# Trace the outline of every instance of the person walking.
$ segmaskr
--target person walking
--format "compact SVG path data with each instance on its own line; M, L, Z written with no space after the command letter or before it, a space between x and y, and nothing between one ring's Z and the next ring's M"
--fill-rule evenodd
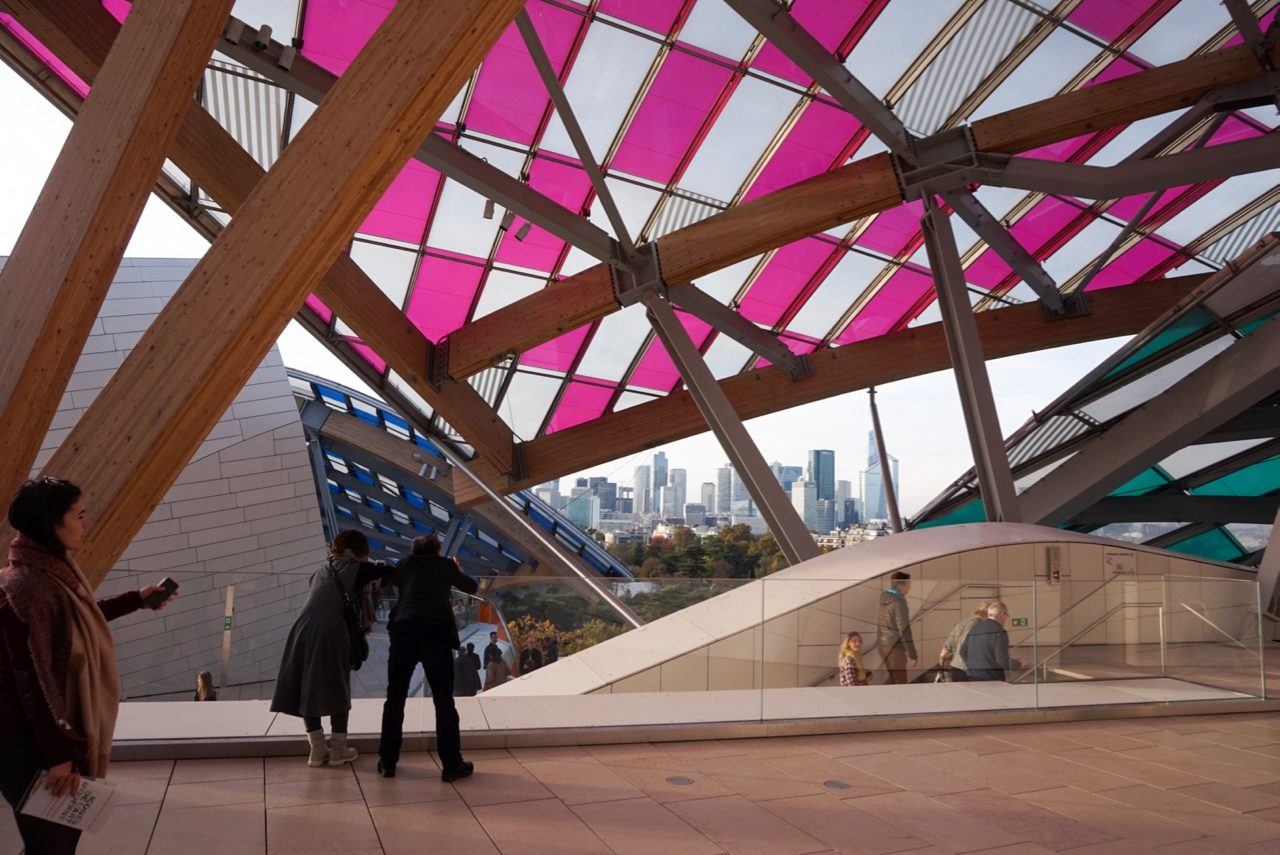
M18 831L28 855L65 855L76 851L81 831L36 817L19 814L16 808L39 771L48 770L47 786L54 797L79 790L81 775L103 777L107 772L120 696L114 645L107 622L143 608L163 609L168 599L149 605L145 599L165 589L154 586L95 600L92 586L73 559L91 527L80 488L70 482L47 477L22 484L8 509L8 522L18 533L9 546L8 563L0 572L0 793L14 809Z
M392 571L387 566L368 562L369 546L366 537L357 530L346 530L335 536L325 563L311 577L309 594L286 640L270 710L303 718L309 743L308 766L337 765L353 761L359 752L347 744L350 708L351 642L344 611L348 600L354 601L367 582L383 578ZM321 716L330 717L331 737L326 744Z
M864 686L869 685L875 674L866 669L861 655L863 640L859 632L850 632L846 636L841 646L838 657L839 683L842 687Z
M465 574L456 560L441 557L441 542L435 537L421 536L413 540L410 555L398 563L390 581L397 589L398 602L396 619L390 630L387 697L384 704L379 752L378 772L384 777L394 777L401 749L405 703L411 678L418 664L422 664L435 709L437 749L441 760L443 781L450 782L472 775L473 764L463 760L460 744L460 723L454 700L454 652L461 646L451 602L452 588L475 595L478 583Z
M474 653L470 653L464 648L458 651L454 663L454 697L472 697L478 694L481 684L479 670L478 658ZM473 651L475 645L468 645Z
M197 678L197 688L194 699L196 701L217 701L217 693L214 687L212 673L206 670L198 673Z
M1005 671L1028 667L1028 662L1024 657L1014 661L1009 654L1008 635L1005 626L1009 617L1006 605L1000 601L993 601L988 606L986 619L978 622L970 631L960 646L960 655L966 664L968 681L1005 681Z
M908 683L907 666L916 667L917 653L914 645L906 596L911 588L910 575L902 571L895 571L891 577L891 588L881 594L878 618L877 649L881 656L888 674L885 685L904 684Z
M947 670L951 682L967 682L966 662L959 652L960 647L972 628L987 617L988 602L984 601L978 604L972 616L957 623L943 644L939 657L939 666Z
M484 690L488 690L505 683L509 675L509 668L505 660L503 652L497 641L497 631L490 633L490 642L486 647L484 653L485 677Z

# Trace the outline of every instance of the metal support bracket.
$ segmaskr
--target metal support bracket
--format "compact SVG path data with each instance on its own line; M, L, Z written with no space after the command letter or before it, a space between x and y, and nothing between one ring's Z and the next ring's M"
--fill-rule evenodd
M445 336L433 347L429 355L425 376L426 380L435 390L439 391L444 383L448 379L449 337Z
M665 296L669 288L662 275L660 259L656 242L650 242L637 248L637 263L612 265L610 269L611 280L615 299L624 308L640 302L646 293L657 292Z
M512 446L512 470L508 477L508 483L513 484L525 480L528 476L528 470L525 451L525 443L513 441Z
M807 354L797 356L776 336L760 328L740 314L699 289L694 284L689 284L669 293L669 298L685 311L704 321L725 335L779 367L787 371L793 380L802 379L813 375L812 366Z

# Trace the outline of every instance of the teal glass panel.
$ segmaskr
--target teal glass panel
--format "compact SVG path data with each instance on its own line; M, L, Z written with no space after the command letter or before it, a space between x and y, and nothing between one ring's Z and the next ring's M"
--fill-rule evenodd
M1161 467L1157 466L1146 470L1110 494L1114 496L1130 496L1145 495L1160 491L1174 481Z
M1262 496L1274 493L1280 489L1280 454L1230 473L1189 491L1194 495L1237 496Z
M1103 379L1108 379L1154 356L1209 327L1214 325L1213 319L1201 309L1195 308L1187 313L1138 349L1108 373Z
M942 517L919 523L912 527L916 529L958 524L982 522L986 522L985 509L980 499L975 499L959 507Z
M1226 529L1219 527L1167 547L1168 551L1227 562L1236 561L1249 553Z

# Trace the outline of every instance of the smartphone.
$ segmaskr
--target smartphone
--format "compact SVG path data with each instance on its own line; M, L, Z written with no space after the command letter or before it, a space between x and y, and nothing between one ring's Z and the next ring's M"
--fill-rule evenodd
M149 608L153 610L157 608L175 594L179 587L178 583L169 577L165 577L160 584L162 589L147 596L144 600L145 605Z

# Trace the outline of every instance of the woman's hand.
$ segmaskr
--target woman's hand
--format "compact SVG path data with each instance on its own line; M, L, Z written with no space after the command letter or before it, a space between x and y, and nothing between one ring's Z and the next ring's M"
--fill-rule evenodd
M139 593L143 599L145 608L157 611L162 609L175 597L179 595L175 592L153 609L149 606L146 606L146 598L156 592L163 592L166 590L163 586L157 585L151 585L140 589Z
M50 769L46 784L53 797L60 797L68 793L73 794L77 792L81 783L80 774L71 761L67 761Z

